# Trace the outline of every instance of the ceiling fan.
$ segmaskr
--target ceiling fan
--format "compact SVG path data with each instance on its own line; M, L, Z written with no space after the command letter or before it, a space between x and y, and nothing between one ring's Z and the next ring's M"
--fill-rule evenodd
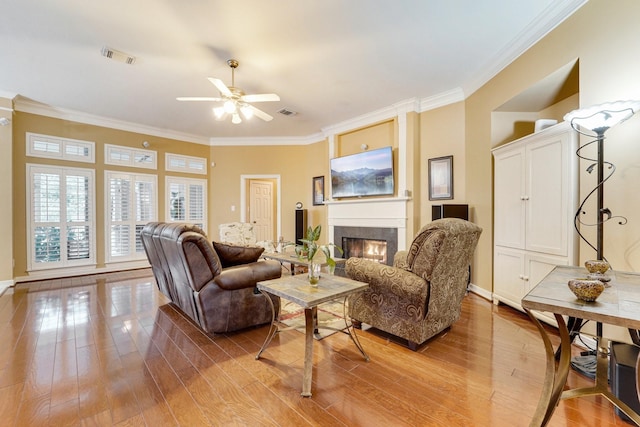
M279 95L273 94L251 94L247 95L239 88L235 87L234 71L239 65L238 61L230 58L227 62L232 71L232 84L228 88L220 79L212 78L207 79L220 91L220 97L181 97L175 98L179 101L200 101L223 102L222 106L213 108L214 116L219 120L223 120L230 114L232 118L232 123L237 124L242 122L240 114L246 119L250 119L254 115L265 121L271 121L273 117L250 104L252 102L259 102L280 101Z

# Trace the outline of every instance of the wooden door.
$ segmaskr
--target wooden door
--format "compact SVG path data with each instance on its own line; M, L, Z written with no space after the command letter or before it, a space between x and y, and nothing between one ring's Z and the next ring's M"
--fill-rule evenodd
M265 240L270 241L274 240L273 235L273 183L269 181L250 180L249 214L250 222L253 223L257 241L261 241Z

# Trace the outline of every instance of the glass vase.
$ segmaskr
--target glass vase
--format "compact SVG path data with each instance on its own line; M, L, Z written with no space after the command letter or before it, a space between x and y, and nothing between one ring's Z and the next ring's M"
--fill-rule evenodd
M321 265L317 263L311 262L309 262L308 267L308 272L309 282L311 286L317 286L320 278Z

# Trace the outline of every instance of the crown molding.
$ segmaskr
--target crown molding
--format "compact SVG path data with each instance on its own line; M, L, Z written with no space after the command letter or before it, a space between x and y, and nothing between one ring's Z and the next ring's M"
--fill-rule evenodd
M239 137L219 138L213 137L209 140L211 146L266 146L285 145L289 146L300 145L310 145L325 140L325 136L321 133L318 133L303 137Z
M153 136L172 139L206 145L209 145L209 139L195 135L177 132L114 119L104 117L62 108L54 107L23 98L19 97L14 100L14 110L29 113L87 124L143 134Z
M355 129L368 126L374 123L379 122L393 118L400 114L412 111L418 112L419 107L419 103L414 97L371 112L339 123L322 128L322 133L326 136L338 134L354 130Z
M557 0L552 3L513 39L502 49L494 56L488 59L478 73L476 78L464 85L463 90L467 97L479 89L520 56L584 5L589 0Z
M5 98L11 100L17 96L17 94L12 92L8 92L6 91L0 90L0 98Z
M444 92L435 95L430 97L424 98L420 101L420 112L428 111L434 109L455 103L460 102L465 100L464 91L460 88L454 88L454 89Z

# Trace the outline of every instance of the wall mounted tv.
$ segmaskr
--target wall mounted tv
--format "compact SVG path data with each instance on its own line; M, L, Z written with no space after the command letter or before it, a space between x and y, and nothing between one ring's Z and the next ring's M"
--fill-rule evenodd
M378 149L341 157L337 157L330 160L331 176L331 192L333 198L354 197L382 195L394 195L393 162L392 146Z

